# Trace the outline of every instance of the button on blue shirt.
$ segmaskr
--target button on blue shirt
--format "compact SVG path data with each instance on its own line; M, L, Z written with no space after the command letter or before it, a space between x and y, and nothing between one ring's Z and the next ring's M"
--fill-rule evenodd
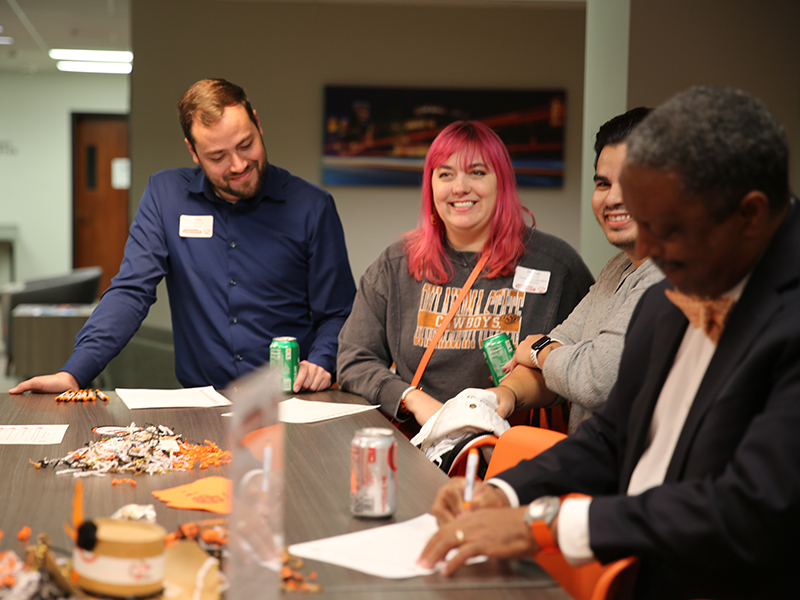
M334 373L338 334L350 311L355 291L341 224L331 194L273 165L268 165L261 196L230 203L216 196L200 167L161 171L150 178L132 225L120 271L76 339L75 351L64 367L83 386L93 380L133 336L156 298L156 286L163 276L166 280L172 317L177 379L186 387L211 385L221 390L232 380L268 362L270 341L277 336L297 337L301 357ZM184 237L180 231L181 215L213 218L211 237Z

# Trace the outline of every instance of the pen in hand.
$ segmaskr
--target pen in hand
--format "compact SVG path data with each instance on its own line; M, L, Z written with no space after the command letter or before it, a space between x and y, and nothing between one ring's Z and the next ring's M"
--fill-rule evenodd
M473 498L474 486L477 473L478 461L479 457L477 448L471 448L468 454L466 468L466 479L463 497L463 509L468 510Z

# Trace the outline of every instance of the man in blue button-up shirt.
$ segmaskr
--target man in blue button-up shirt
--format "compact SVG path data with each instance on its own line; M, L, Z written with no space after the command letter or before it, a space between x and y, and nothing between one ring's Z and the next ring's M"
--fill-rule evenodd
M234 379L266 363L272 338L291 335L299 341L301 363L293 391L325 389L331 385L337 349L337 336L350 311L355 291L340 221L331 194L268 163L259 120L241 88L223 80L202 80L188 89L179 102L179 113L188 148L197 167L166 170L152 176L141 200L126 246L120 270L76 340L75 351L60 372L25 381L10 391L17 394L27 390L53 393L88 385L133 336L156 298L156 286L162 277L166 278L172 316L177 378L186 387L211 385L221 389Z

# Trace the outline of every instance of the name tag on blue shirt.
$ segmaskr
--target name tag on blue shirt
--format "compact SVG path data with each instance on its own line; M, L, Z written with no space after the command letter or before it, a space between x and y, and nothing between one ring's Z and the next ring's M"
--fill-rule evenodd
M180 215L179 234L181 237L194 238L211 238L213 235L213 216L209 215L184 215Z

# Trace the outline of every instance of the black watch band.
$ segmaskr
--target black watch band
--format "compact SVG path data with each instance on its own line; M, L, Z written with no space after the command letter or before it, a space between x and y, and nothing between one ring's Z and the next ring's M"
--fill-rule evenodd
M530 355L531 360L536 368L540 370L542 368L538 360L538 353L544 348L555 341L550 337L545 335L538 340L532 345Z

